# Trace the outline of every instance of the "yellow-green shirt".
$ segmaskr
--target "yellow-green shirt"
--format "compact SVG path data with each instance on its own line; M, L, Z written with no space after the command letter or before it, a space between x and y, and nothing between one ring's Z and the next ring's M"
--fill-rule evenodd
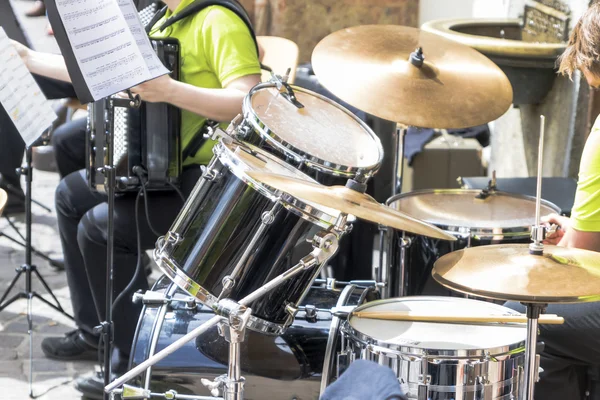
M243 21L231 10L218 6L211 6L170 26L163 31L157 30L168 17L179 12L195 0L183 0L174 12L167 11L166 15L153 26L149 36L157 38L170 37L178 39L180 43L180 81L199 87L210 88L222 88L238 78L248 75L261 73L254 41L249 30ZM182 109L181 116L181 140L182 150L186 147L205 122L206 118ZM184 165L195 164L207 164L212 157L212 148L215 142L208 140L194 156L184 160Z
M600 117L598 117L595 122L593 127L584 147L580 164L579 177L574 205L571 213L572 223L572 227L580 231L585 231L596 232L600 231Z

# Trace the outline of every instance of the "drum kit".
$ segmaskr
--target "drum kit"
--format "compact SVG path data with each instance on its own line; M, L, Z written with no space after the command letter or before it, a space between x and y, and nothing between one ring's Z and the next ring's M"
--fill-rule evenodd
M507 399L532 400L538 369L536 354L537 323L563 323L559 316L541 314L547 303L600 300L600 253L541 245L544 231L539 222L540 213L557 212L557 207L538 199L499 192L492 181L485 191L433 190L395 195L382 205L365 193L367 184L381 166L384 152L377 136L348 110L320 95L289 84L276 75L272 80L254 87L243 102L243 113L225 130L215 129L214 156L168 233L158 240L153 256L165 274L150 292L135 297L145 305L133 348L131 370L105 388L108 393L120 393L123 398L216 399L265 398L315 399L356 359L369 359L390 367L411 399L426 400ZM333 33L316 46L312 63L321 82L344 101L371 114L408 125L447 128L473 126L498 118L510 105L513 91L505 75L489 60L470 48L413 28L398 26L360 26ZM357 218L388 227L387 259L374 281L337 282L330 279L318 287L320 270L333 255ZM428 248L434 279L452 290L489 299L521 301L528 306L527 316L492 302L456 297L381 297L381 287L391 294L415 288L412 278L416 255L410 254L418 242ZM323 186L323 177L337 177L339 185ZM185 390L194 393L208 389L214 397L178 393ZM126 383L142 374L135 387Z

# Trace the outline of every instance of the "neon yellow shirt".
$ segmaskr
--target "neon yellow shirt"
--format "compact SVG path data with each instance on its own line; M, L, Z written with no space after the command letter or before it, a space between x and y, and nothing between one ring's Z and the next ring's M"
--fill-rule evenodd
M600 232L600 117L598 117L585 144L580 164L579 177L574 205L571 213L572 223L572 227L579 231Z
M174 12L169 10L164 17L155 24L149 35L154 38L169 37L178 39L180 43L181 66L180 81L199 87L210 88L222 88L238 78L248 75L261 73L260 65L257 56L255 44L249 30L243 21L231 10L218 6L211 6L170 26L163 31L157 30L166 19L180 11L193 2L193 0L183 0ZM182 109L181 118L181 148L184 149L206 121L206 118ZM194 156L184 160L184 165L195 164L207 164L213 156L212 149L215 142L208 140Z

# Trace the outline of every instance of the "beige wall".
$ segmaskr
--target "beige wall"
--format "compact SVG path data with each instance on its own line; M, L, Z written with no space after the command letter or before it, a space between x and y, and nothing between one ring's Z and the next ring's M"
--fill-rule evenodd
M315 46L319 41L332 32L351 26L370 24L397 24L417 27L418 23L419 0L240 0L252 15L257 35L269 35L285 37L296 42L300 49L300 62L308 62Z

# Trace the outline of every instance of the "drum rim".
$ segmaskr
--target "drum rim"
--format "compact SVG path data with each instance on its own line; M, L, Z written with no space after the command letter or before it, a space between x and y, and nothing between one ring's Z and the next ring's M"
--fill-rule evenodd
M284 140L279 135L264 124L252 107L252 99L254 94L262 90L276 87L275 83L266 82L255 86L244 99L242 108L244 119L259 136L268 142L281 152L299 162L303 163L308 167L317 171L336 176L349 177L354 177L360 174L368 178L372 176L378 171L382 164L384 155L383 147L379 138L367 124L351 112L344 107L330 99L322 95L307 89L293 85L289 85L295 90L318 98L339 109L349 116L363 128L370 138L374 141L378 151L378 160L375 164L365 167L358 167L334 163L320 158L300 149L292 144Z
M507 238L529 238L531 234L531 225L524 225L500 228L486 227L470 227L462 225L447 225L441 224L423 217L422 221L432 224L450 234L460 238L471 237L477 237L477 239L493 239L501 240ZM391 205L402 199L423 194L433 194L437 193L450 194L459 194L466 193L475 195L481 193L481 190L473 189L420 189L414 191L398 194L387 199L385 204L397 210L399 210ZM536 198L532 196L496 190L489 195L511 197L525 200L529 200L535 203ZM552 209L559 215L561 211L560 208L552 202L542 199L541 204Z
M157 247L153 253L153 258L161 270L171 281L171 282L190 295L198 300L204 305L212 309L218 302L218 298L212 294L202 286L189 277L176 261L170 259L169 256L157 248L162 248L161 243L157 243ZM284 333L287 326L286 323L279 324L268 321L255 316L251 315L246 326L252 330L267 335L279 335Z
M437 359L474 359L487 360L496 356L508 356L511 358L515 355L524 354L525 350L526 336L526 330L523 326L524 336L521 341L500 346L494 347L475 349L438 349L428 348L421 346L406 344L407 345L393 344L374 338L359 331L350 324L350 320L355 313L366 309L374 305L398 302L405 300L424 300L428 301L445 299L443 301L466 302L480 301L482 300L469 299L454 297L432 296L405 296L407 297L385 299L369 302L357 307L351 312L343 323L341 329L348 335L350 342L355 343L367 348L377 347L377 351L392 353L413 360L416 358L432 360ZM501 307L507 312L521 315L517 311L492 303L486 303L492 306Z
M319 209L317 204L311 205L301 200L286 193L273 189L269 186L247 175L243 161L238 159L229 147L220 142L214 146L213 151L223 166L244 183L255 190L260 194L266 197L274 203L279 203L287 210L304 219L323 228L327 229L336 224L340 214L336 216L330 214L326 211ZM287 168L292 169L304 175L308 182L317 183L312 178L291 166L280 159L251 144L247 143L233 142L243 151L243 146L248 146L251 150L267 156L281 165Z

